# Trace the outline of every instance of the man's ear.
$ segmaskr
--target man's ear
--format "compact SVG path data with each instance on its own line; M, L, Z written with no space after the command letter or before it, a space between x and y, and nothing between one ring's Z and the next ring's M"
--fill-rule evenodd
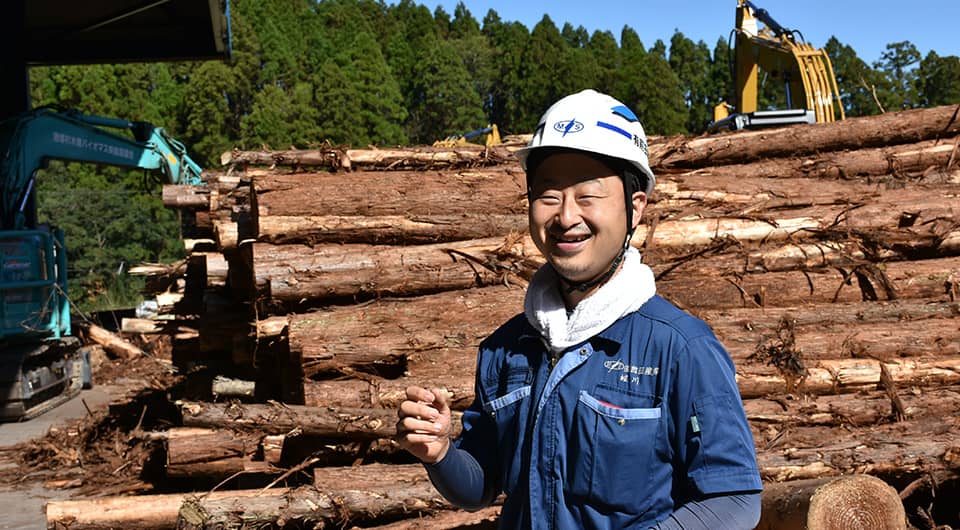
M632 228L636 228L640 223L643 212L647 203L647 195L643 192L635 192L632 197L633 210L632 223Z

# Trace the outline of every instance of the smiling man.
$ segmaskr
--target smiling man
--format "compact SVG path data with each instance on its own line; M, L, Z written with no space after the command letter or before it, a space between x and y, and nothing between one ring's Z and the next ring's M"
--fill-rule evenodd
M752 529L759 519L761 486L752 438L736 385L732 360L707 325L657 296L653 273L630 243L654 184L643 127L632 111L610 96L588 90L562 98L544 113L528 147L517 153L527 175L530 235L548 262L535 274L527 290L523 312L503 325L480 345L474 402L462 417L463 431L455 443L450 440L450 409L442 390L411 387L398 411L397 442L424 463L435 486L450 502L468 509L482 508L505 492L500 528L533 528Z

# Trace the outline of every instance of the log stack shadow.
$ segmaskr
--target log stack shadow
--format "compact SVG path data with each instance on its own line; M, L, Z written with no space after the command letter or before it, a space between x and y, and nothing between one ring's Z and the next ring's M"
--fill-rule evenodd
M458 414L472 401L476 347L487 334L522 309L524 286L542 261L526 234L525 176L509 153L523 143L493 147L231 152L223 172L209 172L206 190L169 186L167 205L183 209L194 230L176 312L175 360L186 372L198 368L234 381L182 404L183 424L167 431L168 473L180 477L226 477L257 472L296 489L278 490L273 501L251 502L245 492L182 504L181 524L199 528L239 513L292 521L348 521L354 525L414 528L417 516L450 517L432 529L482 524L445 504L425 483L421 470L391 442L396 407L409 384L447 388ZM765 482L772 484L858 474L877 476L899 491L912 524L956 518L935 496L957 491L960 454L960 122L956 106L900 112L827 124L691 138L652 138L651 160L659 181L633 243L656 272L658 293L710 324L732 355ZM372 473L376 480L353 478L349 473ZM382 500L384 495L401 500L402 509ZM315 473L310 485L293 479Z

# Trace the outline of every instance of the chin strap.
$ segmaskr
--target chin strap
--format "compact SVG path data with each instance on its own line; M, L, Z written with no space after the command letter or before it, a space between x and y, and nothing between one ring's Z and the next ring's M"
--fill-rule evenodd
M565 290L568 295L575 291L584 292L607 281L616 271L624 259L625 253L630 244L633 232L631 229L627 234L625 242L620 251L609 267L605 272L594 278L583 282L572 282L565 278L561 277L561 282L566 286Z

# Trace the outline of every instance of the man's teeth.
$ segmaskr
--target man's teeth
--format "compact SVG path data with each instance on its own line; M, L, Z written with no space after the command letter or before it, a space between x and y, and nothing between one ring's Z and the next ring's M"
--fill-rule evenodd
M585 240L589 238L589 235L582 235L578 236L559 237L558 240L562 242L577 242Z

